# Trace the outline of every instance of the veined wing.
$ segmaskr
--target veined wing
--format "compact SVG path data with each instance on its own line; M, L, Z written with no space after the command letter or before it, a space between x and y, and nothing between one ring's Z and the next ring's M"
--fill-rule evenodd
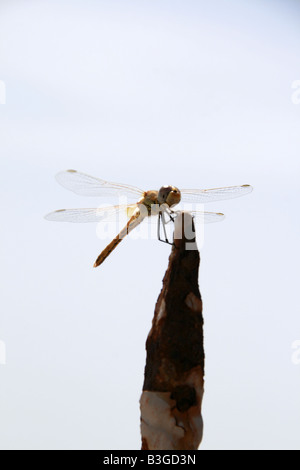
M109 220L115 220L118 215L126 214L129 218L133 213L137 206L135 203L131 205L121 205L105 207L97 208L89 208L67 209L63 209L52 212L46 215L45 219L50 221L69 222L78 223L97 222Z
M137 201L143 194L145 192L135 187L110 182L73 170L59 172L56 176L57 181L65 188L74 192L79 195L88 196L103 197L114 196L116 197L125 196L132 199L133 197Z
M248 185L243 185L241 186L237 186L220 188L212 189L201 190L193 189L185 189L181 190L182 202L206 203L216 201L231 199L243 196L252 192L253 190L252 186Z
M222 213L207 212L195 211L188 211L195 219L196 224L197 223L206 223L204 224L211 223L220 222L224 220L226 216Z

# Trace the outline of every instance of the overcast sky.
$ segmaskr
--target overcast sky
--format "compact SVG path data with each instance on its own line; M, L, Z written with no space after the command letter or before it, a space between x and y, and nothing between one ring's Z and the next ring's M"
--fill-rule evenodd
M205 428L201 449L300 449L299 429L300 411L300 365L292 361L293 343L300 340L299 281L299 191L300 107L293 84L300 79L299 51L300 37L300 4L295 0L133 1L0 1L0 78L6 85L6 104L0 104L0 174L2 229L0 233L1 265L1 296L0 339L6 348L6 365L0 365L0 445L2 449L138 449L140 445L138 401L142 390L145 359L145 343L171 248L155 240L125 240L102 266L93 270L93 262L109 240L98 240L95 224L59 224L42 219L47 212L65 207L97 207L102 200L81 197L60 187L53 176L59 171L73 168L98 177L154 190L167 183L186 188L206 188L250 183L256 190L245 198L211 204L205 208L227 214L224 222L207 226L201 254L200 285L204 306L206 363L206 386L203 408Z

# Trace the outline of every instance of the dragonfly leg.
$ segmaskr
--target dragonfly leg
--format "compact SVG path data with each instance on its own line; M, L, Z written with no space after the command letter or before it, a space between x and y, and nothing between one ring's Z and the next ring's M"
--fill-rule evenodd
M169 214L168 212L169 218L169 222L167 223L170 223L172 221L174 223L176 216L175 212L172 210L170 210Z
M171 221L166 222L164 214L164 212L160 212L159 214L158 223L158 240L165 243L172 245L174 245L168 239L165 225ZM163 240L161 237L161 224L163 228L164 238Z
M158 230L157 234L158 238L159 241L167 243L166 235L165 234L165 239L162 239L161 236L161 225L162 223L164 230L164 234L165 232L165 228L163 224L162 217L162 213L159 213L158 220Z
M166 214L168 215L169 219L167 222L165 220L165 224L169 224L171 222L175 223L174 222L177 215L177 213L172 210L173 209L167 208L165 211Z
M169 243L166 230L166 225L165 214L163 211L161 214L161 219L164 233L165 241L165 242L169 244Z

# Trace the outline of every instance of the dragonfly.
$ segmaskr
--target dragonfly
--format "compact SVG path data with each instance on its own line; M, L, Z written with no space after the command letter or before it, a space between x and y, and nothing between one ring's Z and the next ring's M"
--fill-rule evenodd
M63 187L79 195L84 196L104 197L111 202L113 198L124 197L135 202L131 204L110 205L106 207L92 208L62 209L46 214L45 219L52 221L79 223L90 222L102 222L117 217L119 213L125 212L128 219L125 226L97 257L93 267L99 267L125 237L145 219L154 216L158 217L158 240L169 243L164 225L173 220L177 213L174 209L180 202L187 203L207 203L240 197L250 193L254 189L249 185L235 186L211 189L182 189L169 185L163 186L158 190L152 190L144 191L134 186L127 185L110 182L73 170L67 170L57 174L56 179ZM221 222L225 217L223 213L196 211L189 211L194 218L204 223ZM162 223L164 234L164 240L160 235L160 223Z

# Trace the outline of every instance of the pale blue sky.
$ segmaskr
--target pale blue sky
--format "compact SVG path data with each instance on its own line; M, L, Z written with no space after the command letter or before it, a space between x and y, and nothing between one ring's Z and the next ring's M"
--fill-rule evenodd
M140 447L138 402L142 388L146 341L170 250L155 240L128 240L96 271L91 266L106 243L96 238L96 225L50 224L42 216L53 209L99 204L62 189L53 178L58 171L73 168L109 180L155 189L166 183L182 187L204 188L251 183L256 190L244 199L212 204L206 209L226 212L226 221L206 228L204 246L201 251L200 286L204 303L206 363L206 388L203 410L205 429L202 449L299 449L300 367L292 364L292 343L300 338L300 313L298 305L299 263L299 191L300 105L292 104L292 83L300 78L299 54L300 34L300 4L295 1L119 1L2 1L0 5L0 79L6 82L6 105L0 105L1 207L3 222L0 236L1 258L1 299L0 340L6 343L7 365L0 365L0 448L59 448L132 449Z

